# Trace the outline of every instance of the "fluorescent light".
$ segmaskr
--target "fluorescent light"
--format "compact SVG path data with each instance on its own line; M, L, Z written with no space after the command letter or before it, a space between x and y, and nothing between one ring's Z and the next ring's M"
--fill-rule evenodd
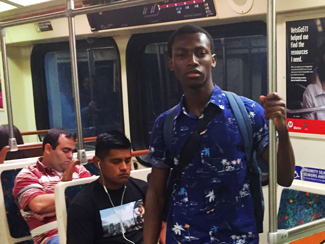
M16 8L15 6L11 5L1 2L0 3L0 10L1 12L4 11Z
M25 6L35 4L50 1L48 0L10 0L11 2L19 4Z

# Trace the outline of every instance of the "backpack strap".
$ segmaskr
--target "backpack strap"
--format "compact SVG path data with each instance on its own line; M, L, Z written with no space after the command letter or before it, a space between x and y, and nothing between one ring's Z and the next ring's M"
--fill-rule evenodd
M179 168L180 174L184 168L186 168L192 159L197 148L198 148L200 141L200 133L205 130L207 126L215 115L220 109L215 105L210 102L203 112L202 118L200 118L197 130L193 131L184 144L179 155L179 159L180 163ZM174 121L176 114L176 110L177 106L176 106L169 110L170 111L166 116L163 128L163 138L168 149L171 153L171 146L172 142L171 141L173 133Z
M239 96L231 92L224 91L227 97L234 116L236 118L240 133L244 141L245 151L247 162L247 174L250 181L250 190L254 207L254 212L256 224L257 232L262 234L263 230L264 204L263 193L262 191L260 170L257 163L256 158L253 152L253 131L246 108Z
M171 150L171 143L173 132L174 123L174 119L176 115L177 107L179 105L176 105L168 111L164 122L163 129L163 137L165 144L167 147L170 152Z
M251 162L252 153L253 147L253 131L252 126L250 122L246 108L239 96L232 92L227 91L223 91L226 95L227 97L234 116L237 121L240 133L244 141L245 152L247 160L247 162ZM247 165L251 168L253 166L251 165Z

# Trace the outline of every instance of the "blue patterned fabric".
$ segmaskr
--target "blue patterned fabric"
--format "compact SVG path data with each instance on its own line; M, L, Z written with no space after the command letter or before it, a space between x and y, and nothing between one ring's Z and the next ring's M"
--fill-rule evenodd
M211 121L205 132L201 133L201 143L188 167L184 170L180 184L173 199L173 203L170 209L172 218L172 224L167 226L166 243L185 243L189 241L193 243L222 243L226 244L241 243L258 243L258 235L256 231L252 199L249 190L249 183L246 177L246 162L244 146L237 123L232 113L227 99L219 87L215 85L210 101L221 109ZM172 137L172 144L173 152L168 151L163 138L163 126L167 112L160 115L155 122L152 133L148 156L152 165L161 168L169 168L178 163L178 155L188 137L198 126L199 118L187 112L184 106L184 95L178 106L178 113L174 120L174 133ZM267 122L264 118L264 109L254 101L241 97L244 104L249 113L249 117L253 128L254 138L254 149L260 155L268 142L268 131Z
M325 217L325 196L308 192L298 191L291 189L283 189L281 196L279 211L278 216L278 229L287 229L307 223L316 220L320 219Z
M19 169L15 170L10 170L2 172L1 177L1 181L4 194L4 199L7 218L8 223L11 236L15 238L25 237L30 235L29 228L27 224L21 215L21 214L12 193L12 187L13 189L15 179L17 175L20 171L22 169Z

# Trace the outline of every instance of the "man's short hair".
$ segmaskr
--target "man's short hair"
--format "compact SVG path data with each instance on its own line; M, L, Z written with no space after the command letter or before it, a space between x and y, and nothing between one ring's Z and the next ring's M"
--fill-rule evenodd
M50 144L53 150L55 150L59 143L58 140L61 134L65 135L65 137L70 139L74 139L74 137L72 133L69 130L61 128L53 128L55 129L50 129L44 138L43 143L43 152L46 144Z
M111 149L131 149L131 144L128 138L122 133L118 131L109 131L111 132L103 133L97 136L95 150L95 155L101 159L102 160L104 160L109 154Z
M173 45L176 38L177 37L181 35L190 34L201 33L205 34L208 38L210 42L210 48L212 55L214 52L214 44L212 36L205 30L202 28L198 26L194 25L185 25L181 27L174 32L172 34L169 38L168 43L168 57L171 58L172 58L172 45Z

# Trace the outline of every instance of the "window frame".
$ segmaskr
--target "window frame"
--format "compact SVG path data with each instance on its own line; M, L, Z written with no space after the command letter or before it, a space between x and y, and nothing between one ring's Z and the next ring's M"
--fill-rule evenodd
M139 57L143 54L147 45L151 43L156 43L167 42L169 37L174 31L164 31L166 32L161 32L142 34L136 34L132 35L128 43L126 51L126 63L127 73L128 93L130 121L130 128L132 147L135 150L141 150L146 148L145 138L144 133L148 133L145 128L146 126L143 119L145 111L137 104L142 104L142 99L144 94L141 94L141 87L139 83L141 76ZM262 21L254 21L252 22L248 22L214 26L204 27L211 35L213 39L218 38L223 38L243 36L260 35L266 36L266 23ZM146 166L151 166L149 163L145 162L143 157L139 157L137 161Z
M70 50L68 41L64 41L60 42L41 44L34 45L31 55L31 70L33 91L34 105L36 126L37 130L50 129L50 124L49 113L47 95L45 61L45 55L50 52L69 51ZM104 38L88 38L84 40L78 40L76 43L77 52L82 49L90 49L106 47L115 47L120 60L120 53L117 45L114 39L110 37L106 37ZM118 73L121 80L121 62L119 60ZM123 110L123 103L122 108Z

